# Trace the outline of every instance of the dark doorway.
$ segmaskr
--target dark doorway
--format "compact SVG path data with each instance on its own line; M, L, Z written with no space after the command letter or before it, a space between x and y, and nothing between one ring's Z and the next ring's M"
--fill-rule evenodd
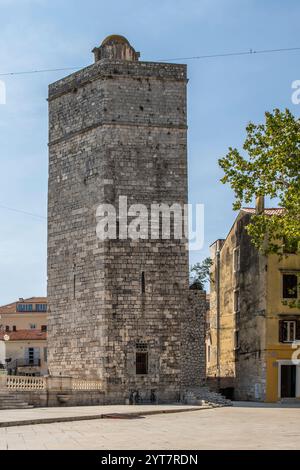
M281 368L281 398L295 398L296 396L296 365L282 365Z

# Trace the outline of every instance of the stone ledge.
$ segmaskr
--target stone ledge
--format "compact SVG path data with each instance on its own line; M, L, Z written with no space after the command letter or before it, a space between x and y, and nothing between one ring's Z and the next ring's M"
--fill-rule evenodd
M125 416L140 417L163 414L180 413L186 412L199 411L213 408L207 405L203 406L186 406L184 407L175 405L170 407L161 407L158 409L151 409L147 410L146 407L141 406L139 411L129 411L132 406L128 406L128 409L116 410L117 407L113 407L107 406L107 408L114 408L110 411L101 413L76 415L51 417L43 416L35 418L31 416L27 418L14 420L12 419L2 420L0 411L0 428L22 426L40 424L46 424L64 422L69 422L104 419L124 419ZM14 410L14 413L21 414L19 410ZM38 409L34 409L33 413L38 412ZM60 407L59 411L62 415L62 410ZM44 410L40 410L42 414ZM32 409L29 413L32 414ZM78 410L80 410L79 406Z

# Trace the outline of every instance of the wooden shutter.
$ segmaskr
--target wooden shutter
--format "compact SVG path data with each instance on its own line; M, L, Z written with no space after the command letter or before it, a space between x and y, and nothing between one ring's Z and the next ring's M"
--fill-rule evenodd
M24 358L27 363L29 360L29 348L27 348L29 347L25 348L24 354Z
M296 323L296 340L300 340L300 320L297 320Z
M281 320L279 322L279 342L283 343L284 341L284 322L285 321Z

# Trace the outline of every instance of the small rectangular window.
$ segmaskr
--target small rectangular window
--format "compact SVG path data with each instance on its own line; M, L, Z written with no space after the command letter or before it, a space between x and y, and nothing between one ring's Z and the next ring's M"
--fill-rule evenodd
M236 330L234 334L234 347L235 349L239 349L240 345L240 339L239 330Z
M296 341L297 337L297 321L295 320L285 320L279 322L280 334L280 342L284 342L289 343ZM299 324L298 327L299 329Z
M283 298L286 299L293 298L297 298L298 294L297 292L298 288L298 276L295 274L283 274Z
M137 343L136 346L136 374L139 375L147 375L148 373L148 348L146 343Z
M47 325L42 325L41 328L42 333L43 332L47 332Z
M29 326L31 330L37 329L36 328L36 324L31 323Z
M136 374L139 375L146 375L148 372L148 353L146 352L137 352L136 355Z
M6 326L5 331L8 332L10 331L10 326Z
M17 331L17 327L15 326L13 326L13 332L16 332Z

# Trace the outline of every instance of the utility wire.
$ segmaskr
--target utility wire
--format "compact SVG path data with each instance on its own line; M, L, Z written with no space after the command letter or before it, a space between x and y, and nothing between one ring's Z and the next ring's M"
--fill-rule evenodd
M163 59L158 60L158 62L176 61L189 60L200 60L212 58L230 57L237 56L241 56L259 54L277 53L281 52L298 51L300 50L300 47L293 47L291 48L267 49L259 50L255 50L251 49L248 51L234 52L205 55L186 57ZM59 68L47 69L43 69L26 71L8 72L4 73L0 73L0 76L9 76L42 73L74 70L83 68L81 66L76 66L72 67ZM0 204L0 209L3 209L26 215L45 220L47 219L47 217L35 214L25 211L1 205Z
M0 209L4 209L10 211L11 211L22 214L34 217L40 219L46 220L47 218L47 217L36 214L29 212L13 208L4 205L0 205Z
M173 58L165 59L160 59L156 62L163 62L189 60L200 60L212 58L230 57L237 56L241 56L262 54L279 53L295 51L299 51L300 47L293 47L289 48L267 49L255 50L251 49L248 51L233 52L225 53L220 53L205 55L186 57ZM87 66L76 66L72 67L42 69L25 71L21 71L0 73L0 76L11 76L31 74L53 72L77 70Z
M32 74L50 72L54 72L63 71L74 70L82 68L83 67L77 66L75 66L73 67L60 68L46 69L32 70L26 71L8 72L4 73L0 73L0 76L8 76L21 75Z
M168 59L163 59L159 61L163 62L167 61L186 60L197 60L211 58L226 57L239 56L250 55L259 54L276 53L281 52L296 51L300 50L300 47L295 47L291 48L285 48L273 49L255 50L251 49L248 51L232 52L226 53L222 53L207 55L196 56L188 57L184 57Z

